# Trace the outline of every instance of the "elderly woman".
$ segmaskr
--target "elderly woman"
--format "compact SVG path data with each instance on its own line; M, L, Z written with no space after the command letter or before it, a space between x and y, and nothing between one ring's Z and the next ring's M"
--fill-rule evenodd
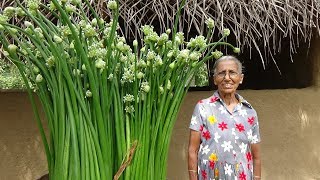
M257 113L249 103L242 97L236 93L237 87L243 82L242 66L241 62L236 58L232 56L223 56L214 63L214 73L213 80L218 89L211 97L199 101L196 106L193 113L190 125L189 155L188 160L188 167L190 180L209 180L213 179L232 180L238 179L243 180L261 180L260 140L259 127Z

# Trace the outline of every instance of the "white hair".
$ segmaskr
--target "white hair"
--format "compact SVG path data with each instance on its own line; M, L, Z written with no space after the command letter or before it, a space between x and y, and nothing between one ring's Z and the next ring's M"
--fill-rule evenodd
M223 61L228 60L234 61L237 65L238 67L238 71L241 75L242 74L242 70L243 68L242 64L236 57L228 55L229 56L223 56L219 58L219 59L215 61L213 68L213 71L215 75L216 73L218 64Z

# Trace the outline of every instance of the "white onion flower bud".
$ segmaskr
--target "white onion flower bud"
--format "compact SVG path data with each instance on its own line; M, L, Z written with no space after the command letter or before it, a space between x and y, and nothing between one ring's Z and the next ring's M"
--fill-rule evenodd
M167 89L170 90L171 88L171 82L172 81L168 80L167 85Z
M147 25L145 25L141 27L142 30L145 36L146 36L150 35L153 31L153 26Z
M84 71L86 71L86 67L85 64L82 64L81 69Z
M0 23L6 23L9 19L9 17L2 14L0 14Z
M138 46L138 41L136 40L133 41L133 46L136 47Z
M92 92L89 90L87 90L86 93L86 97L92 97Z
M130 94L126 94L123 98L123 101L126 102L133 102L134 100L134 96Z
M173 63L170 63L169 67L170 69L174 69L175 67L175 62L171 62Z
M132 114L134 112L134 108L133 105L129 105L131 106L126 106L125 109L126 113L128 113Z
M56 35L55 34L53 38L56 43L61 43L63 41L62 38Z
M36 66L33 67L33 72L37 74L40 72L39 68Z
M163 94L164 90L165 89L161 86L160 85L159 90L160 94Z
M230 34L230 30L227 28L226 27L223 31L223 35L225 36L229 36Z
M3 11L3 15L7 16L8 17L13 17L15 15L16 9L17 8L13 7L9 6L10 7L6 7Z
M36 82L39 83L43 81L43 78L41 74L38 74L36 77Z
M233 51L235 53L240 53L240 48L234 48Z
M3 51L3 55L7 57L8 55L9 57L9 53L7 51Z
M215 25L215 23L213 19L212 18L208 18L210 19L207 19L205 23L206 23L206 24L209 29L213 29Z
M142 79L144 77L144 73L140 72L138 74L137 72L137 77L138 79Z
M146 92L147 94L150 90L150 87L148 82L142 82L141 85L142 91Z
M166 32L166 34L170 34L171 33L171 29L167 29Z
M106 62L101 59L99 59L95 61L95 64L96 68L100 69L104 69L106 65Z
M16 50L19 48L15 45L13 44L9 44L11 45L8 45L8 51L12 53L16 53Z
M28 21L24 21L24 25L27 27L33 27L33 24L32 23Z
M221 51L215 50L215 52L212 52L213 57L216 59L218 59L223 56L223 53Z
M117 7L117 2L113 0L109 0L108 4L107 2L107 7L111 10L116 10L118 6Z
M94 18L93 20L92 18L91 24L94 26L96 26L98 22L96 18Z
M191 52L189 56L190 60L194 61L198 61L200 57L201 54L198 52L192 52L192 54Z

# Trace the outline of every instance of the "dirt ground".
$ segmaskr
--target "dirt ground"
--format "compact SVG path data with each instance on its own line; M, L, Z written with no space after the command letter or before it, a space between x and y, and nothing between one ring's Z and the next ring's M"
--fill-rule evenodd
M262 161L263 165L262 172L262 179L281 180L320 180L320 112L320 89L311 87L303 89L265 90L243 90L238 92L243 96L252 104L258 113L262 142ZM47 172L46 159L36 124L33 118L32 110L28 99L26 93L11 93L0 93L0 180L33 180L38 178ZM180 110L180 113L176 123L171 142L168 164L168 180L178 180L187 179L187 151L189 131L188 127L190 119L195 103L200 99L210 96L213 92L201 92L189 92Z

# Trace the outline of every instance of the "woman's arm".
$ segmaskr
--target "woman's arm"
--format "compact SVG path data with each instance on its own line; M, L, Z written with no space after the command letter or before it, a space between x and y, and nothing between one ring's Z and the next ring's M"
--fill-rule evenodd
M197 131L191 130L190 131L189 143L188 154L188 166L189 176L189 180L197 180L198 178L198 152L199 150L201 133Z
M253 168L254 178L252 179L256 180L260 180L261 178L261 166L260 149L260 143L255 143L257 144L251 144L251 148L253 159Z

